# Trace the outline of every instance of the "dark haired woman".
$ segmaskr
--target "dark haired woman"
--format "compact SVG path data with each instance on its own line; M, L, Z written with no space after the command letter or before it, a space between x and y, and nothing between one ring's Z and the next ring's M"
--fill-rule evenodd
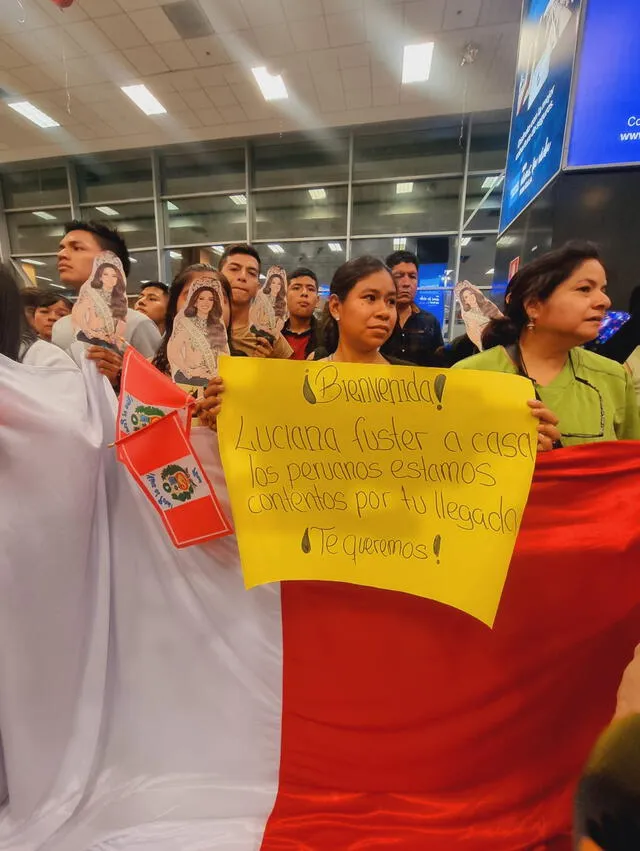
M333 277L330 287L330 294L322 321L321 336L324 346L313 353L310 359L317 360L325 359L339 362L381 364L400 364L404 362L380 354L380 347L391 337L397 321L397 287L389 269L381 260L370 256L365 256L347 262L338 268Z
M19 287L12 270L3 264L0 268L0 354L10 359L31 366L58 367L75 369L75 364L69 356L56 346L37 337L27 320Z
M603 318L611 303L606 292L606 273L596 247L588 243L569 243L562 248L548 253L524 267L512 279L507 289L504 318L490 321L483 335L484 352L459 363L454 368L495 371L524 375L534 382L537 397L558 416L561 436L558 445L567 446L589 442L622 439L640 439L640 419L631 380L621 365L580 347L596 338Z
M33 326L38 336L42 339L50 342L52 338L53 325L61 318L71 313L72 307L71 303L65 298L60 296L54 292L41 292L34 311L33 320Z
M284 270L279 267L274 267L268 271L266 281L263 289L263 293L268 296L276 317L276 329L279 333L284 326L285 322L288 317L287 306L287 291L286 274Z

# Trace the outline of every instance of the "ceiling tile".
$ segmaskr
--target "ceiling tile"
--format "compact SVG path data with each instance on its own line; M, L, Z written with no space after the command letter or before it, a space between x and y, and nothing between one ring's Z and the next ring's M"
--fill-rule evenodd
M28 65L28 60L12 48L4 41L0 41L0 68L5 69L11 69L23 66Z
M119 14L98 19L97 23L100 28L111 40L119 49L132 48L142 46L148 46L148 42L142 33L135 25L128 15L124 14Z
M391 87L400 83L402 71L402 62L398 61L395 68L389 63L382 61L372 63L371 69L372 79L372 84L374 88L385 87Z
M345 92L362 89L371 89L371 75L369 67L364 67L344 69L341 71L343 85Z
M479 26L487 26L506 23L520 23L522 10L522 4L521 0L484 0L479 20Z
M223 86L216 86L206 89L207 94L212 103L217 107L233 106L237 105L237 100L234 93L228 85Z
M400 104L400 85L394 86L386 86L373 89L373 100L374 106L388 106Z
M307 63L312 73L318 76L322 74L324 70L337 70L339 67L339 49L323 49L306 53Z
M296 21L319 16L323 14L323 9L322 0L280 0L288 21Z
M326 19L330 45L337 47L362 43L367 41L364 14L360 11L354 11L339 14L327 15Z
M279 0L241 0L242 6L250 26L255 27L272 25L276 23L284 23L285 18L283 9Z
M248 69L242 65L237 63L233 63L221 67L223 71L226 82L230 84L241 83L246 82L249 78L254 79Z
M217 67L197 69L194 73L195 77L199 82L199 84L206 88L213 87L226 86L227 82L226 77L224 73L226 66L221 66Z
M130 17L136 25L145 36L147 40L153 44L176 40L180 40L180 35L161 8L153 8L129 13Z
M201 7L209 19L216 33L223 34L239 30L247 29L249 26L249 22L239 1L240 0L200 0Z
M114 87L109 84L101 84L99 85L91 85L75 86L73 93L73 97L93 106L98 103L104 102L114 95Z
M167 65L153 48L149 46L148 47L130 48L122 52L141 75L159 74L169 70Z
M218 110L210 107L207 109L202 109L198 110L198 117L204 126L214 126L223 124L223 119Z
M338 59L340 68L353 68L365 66L369 66L370 62L370 58L373 50L373 45L367 44L356 45L338 49Z
M253 30L259 51L266 58L276 57L290 54L294 52L294 44L290 35L286 24L279 24L256 28Z
M51 27L30 31L24 31L5 36L5 40L29 61L35 65L47 58L62 61L86 55L85 50L60 27Z
M297 51L318 50L329 47L329 39L326 24L326 19L323 17L318 17L297 21L291 22L289 26L294 44Z
M156 7L165 0L118 0L121 7L128 12Z
M371 107L372 103L372 93L370 88L366 89L360 89L348 91L345 92L345 97L346 107L349 109L362 109Z
M21 93L33 93L59 89L60 83L44 71L42 66L35 65L14 70L15 77L19 79L23 85L21 88Z
M158 97L166 92L171 92L177 90L172 81L174 77L178 77L182 75L188 75L190 72L172 72L154 75L147 80L143 80L153 92ZM196 81L194 81L194 88L200 87ZM184 86L182 90L187 90Z
M115 46L99 27L93 21L84 21L68 25L65 29L83 49L90 55L94 55L101 52L106 52L114 50Z
M445 10L443 29L447 30L467 28L473 27L477 25L482 5L482 0L447 0Z
M221 107L219 111L225 122L231 124L247 121L247 117L241 106L229 106L227 107Z
M171 70L184 70L197 67L198 63L196 59L190 51L185 42L180 41L157 44L155 49Z
M446 4L446 0L417 0L417 2L409 2L404 5L404 22L407 28L415 31L415 37L430 35L439 32L443 26Z
M201 88L201 82L198 75L204 72L197 72L197 74L191 71L175 71L168 76L175 90L179 92Z
M324 9L326 14L338 13L362 9L364 4L363 0L323 0Z
M171 93L165 93L163 96L162 102L168 112L172 113L182 111L186 109L186 103L182 96L186 94L186 92L175 92Z
M103 17L115 14L121 13L122 7L118 4L117 0L78 0L78 4L83 11L91 18Z
M211 109L212 103L204 90L201 89L184 92L181 96L188 107L198 112L205 109Z
M185 41L199 65L204 66L223 64L229 62L229 57L225 49L223 39L219 36L207 36Z
M239 103L245 108L250 108L254 105L260 105L265 102L263 97L256 84L247 82L231 84L230 87Z
M179 126L193 129L202 127L202 123L196 114L190 110L186 110L171 116L173 126Z

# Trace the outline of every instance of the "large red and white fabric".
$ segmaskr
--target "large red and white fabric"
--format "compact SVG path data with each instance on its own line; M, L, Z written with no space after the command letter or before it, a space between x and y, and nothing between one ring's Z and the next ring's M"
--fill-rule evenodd
M618 683L640 637L640 456L634 444L594 445L553 453L539 463L523 527L493 631L455 609L402 594L330 583L290 583L244 591L234 537L179 551L172 547L157 515L114 456L115 398L92 368L47 371L0 360L0 729L7 800L0 814L0 850L38 851L354 851L388 847L401 851L569 851L572 789L596 735L614 713ZM191 437L224 506L228 505L212 432L195 428Z

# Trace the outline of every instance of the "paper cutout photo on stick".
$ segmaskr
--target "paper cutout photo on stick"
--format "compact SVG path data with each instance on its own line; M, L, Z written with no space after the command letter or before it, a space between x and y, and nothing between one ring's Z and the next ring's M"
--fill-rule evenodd
M478 287L465 280L455 285L455 294L460 306L463 320L468 336L477 348L482 352L482 333L487 324L493 319L502 317L502 313L490 299L486 297Z
M276 331L280 332L284 326L288 317L287 300L287 295L288 283L286 271L282 267L276 266L272 266L268 271L262 292L268 297L275 314L276 322Z
M260 289L256 294L249 308L249 322L250 332L258 338L265 338L272 346L279 334L277 317L269 297Z
M191 284L184 308L177 313L172 333L167 346L167 352L172 378L176 384L194 391L196 396L202 396L205 388L211 379L218 374L218 355L230 353L226 327L223 314L224 298L222 284L219 273L211 273L206 277L198 278Z
M121 261L114 253L106 251L100 254L95 258L90 276L80 289L78 297L72 311L72 320L76 333L76 339L87 344L101 346L119 352L124 348L128 305L126 288L127 282Z

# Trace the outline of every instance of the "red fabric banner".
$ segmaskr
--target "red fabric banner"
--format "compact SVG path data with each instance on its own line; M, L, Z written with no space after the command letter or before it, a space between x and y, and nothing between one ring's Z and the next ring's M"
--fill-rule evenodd
M454 608L403 594L330 583L286 583L282 590L284 654L283 733L279 794L263 840L262 851L354 851L366 848L392 848L401 851L570 851L572 795L591 746L614 712L616 691L622 672L640 638L640 455L637 444L598 443L555 452L539 458L533 488L493 631Z

